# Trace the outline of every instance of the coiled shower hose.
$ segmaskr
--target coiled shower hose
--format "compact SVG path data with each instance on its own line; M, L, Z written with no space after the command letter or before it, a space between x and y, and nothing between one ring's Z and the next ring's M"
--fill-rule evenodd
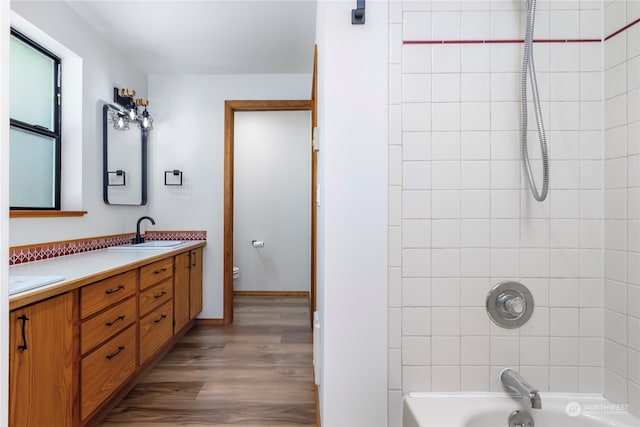
M549 166L548 151L539 97L533 54L533 37L534 29L536 0L525 0L527 6L526 29L522 67L521 80L521 106L522 110L521 123L521 147L523 164L528 180L530 189L535 199L540 202L544 201L548 195L549 175ZM527 93L527 75L531 83L531 88L537 128L537 133L540 145L543 166L543 179L542 190L539 192L534 179L530 162L528 151L528 116Z

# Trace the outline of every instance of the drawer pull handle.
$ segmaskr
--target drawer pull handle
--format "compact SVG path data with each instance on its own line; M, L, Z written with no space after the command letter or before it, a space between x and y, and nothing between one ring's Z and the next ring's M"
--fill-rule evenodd
M154 271L154 274L159 274L164 272L168 269L164 268L161 268L161 269Z
M18 346L18 350L22 353L28 348L26 336L26 321L31 320L24 314L18 317L18 319L22 321L21 330L21 335L23 344Z
M108 295L110 295L112 294L120 291L125 289L125 287L124 285L120 285L115 289L109 289L104 292Z
M156 324L160 322L166 318L167 316L166 314L162 314L158 319L154 320L154 324L155 322Z
M125 315L121 315L114 320L105 324L107 327L111 327L113 325L117 322L119 321L123 321L124 320L126 316Z
M157 299L163 297L167 292L165 291L163 291L154 295L154 299Z
M117 351L116 351L112 353L107 355L106 358L109 360L113 359L116 356L124 350L126 348L123 346L119 346Z

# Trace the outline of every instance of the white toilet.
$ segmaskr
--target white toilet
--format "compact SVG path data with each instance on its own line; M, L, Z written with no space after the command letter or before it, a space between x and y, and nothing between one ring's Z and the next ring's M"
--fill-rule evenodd
M239 267L235 267L234 265L233 270L233 279L234 281L239 278L240 271Z

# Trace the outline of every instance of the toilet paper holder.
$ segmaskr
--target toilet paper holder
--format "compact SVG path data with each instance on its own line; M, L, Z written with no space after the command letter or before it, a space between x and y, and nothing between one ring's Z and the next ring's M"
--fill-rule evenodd
M264 247L264 241L252 240L251 243L254 248L260 248Z

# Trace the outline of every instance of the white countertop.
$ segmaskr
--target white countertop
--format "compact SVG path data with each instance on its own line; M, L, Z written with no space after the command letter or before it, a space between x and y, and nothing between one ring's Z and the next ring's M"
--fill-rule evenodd
M204 245L207 241L186 241L181 245L170 248L154 249L146 249L114 250L104 249L32 262L14 265L9 267L9 276L63 276L64 280L14 294L9 297L11 309L46 298L112 275L158 260ZM42 293L42 298L37 297Z

